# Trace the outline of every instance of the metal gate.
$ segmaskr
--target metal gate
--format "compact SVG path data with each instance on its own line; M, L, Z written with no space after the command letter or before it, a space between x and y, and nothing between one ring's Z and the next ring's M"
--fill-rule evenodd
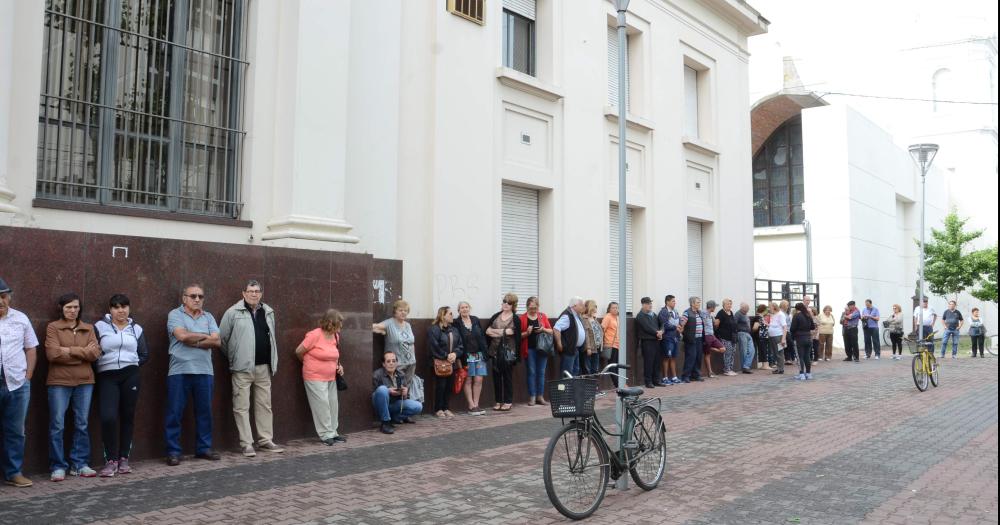
M757 304L775 302L786 300L793 305L797 302L801 302L805 295L812 295L813 304L817 309L821 306L820 287L819 283L762 279L755 279L755 300Z

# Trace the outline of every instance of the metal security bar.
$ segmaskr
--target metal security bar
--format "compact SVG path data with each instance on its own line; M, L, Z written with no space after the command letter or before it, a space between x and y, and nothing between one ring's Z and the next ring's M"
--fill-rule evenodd
M241 213L240 181L245 133L243 126L243 91L247 66L243 32L247 25L246 0L46 0L44 46L39 119L37 196L41 198L235 218Z
M820 283L759 279L755 279L755 297L757 304L765 304L787 300L792 305L801 301L805 295L811 295L813 300L813 306L821 311Z

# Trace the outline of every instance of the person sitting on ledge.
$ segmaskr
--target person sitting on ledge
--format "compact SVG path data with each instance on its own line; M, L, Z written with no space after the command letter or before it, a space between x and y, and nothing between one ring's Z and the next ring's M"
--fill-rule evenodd
M385 352L383 356L383 366L373 372L372 381L374 391L372 395L372 405L381 422L380 431L386 434L394 433L394 424L403 423L416 423L410 417L422 412L422 403L408 398L409 390L409 382L403 372L398 369L398 362L396 354L392 352Z

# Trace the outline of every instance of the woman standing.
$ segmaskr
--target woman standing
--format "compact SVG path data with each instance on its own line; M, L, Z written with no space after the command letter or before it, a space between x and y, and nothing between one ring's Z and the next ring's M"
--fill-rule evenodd
M503 298L501 305L501 310L493 315L489 322L486 334L489 339L490 348L489 352L493 361L493 376L495 400L494 411L511 411L513 401L512 380L512 368L519 359L522 329L520 319L516 314L518 299L514 293L507 293Z
M84 477L95 477L98 473L89 467L90 451L88 420L94 385L94 375L92 365L101 355L92 325L79 321L80 297L72 292L60 297L58 301L61 313L60 319L49 323L46 329L45 349L49 365L47 381L50 421L49 434L50 480L56 482L65 480L67 467L70 475ZM63 442L65 415L71 405L74 413L74 427L73 440L68 465L66 460Z
M460 358L468 373L468 377L463 387L470 415L484 415L485 411L479 407L483 381L487 373L487 363L485 353L487 346L485 335L478 317L471 315L471 307L467 301L458 303L459 319L456 324L459 335L462 340L464 352Z
M584 322L586 331L585 351L581 364L581 372L584 374L594 374L600 372L600 357L603 346L604 338L603 329L597 317L598 307L596 301L591 299L585 302L585 312L582 318Z
M454 381L454 372L457 358L464 353L461 336L453 325L454 316L450 307L444 306L438 309L434 323L428 328L428 341L431 357L435 360L434 367L436 376L434 406L435 413L438 418L451 418L455 415L449 410L449 402ZM437 360L446 361L450 366L450 373L446 376L437 374Z
M533 296L526 299L526 312L520 316L520 324L522 328L520 348L521 358L525 359L527 371L527 382L529 398L528 405L530 406L547 404L543 397L544 393L545 375L549 354L537 348L538 335L542 333L552 335L553 331L549 320L545 314L540 312L538 298Z
M756 307L755 314L751 319L752 330L751 333L757 354L756 355L758 366L764 370L770 370L772 362L768 332L768 326L770 319L767 305L760 304Z
M116 294L109 299L109 313L95 323L95 330L100 346L101 355L97 362L97 375L96 380L105 464L98 474L102 477L112 477L118 474L127 474L131 472L129 458L133 437L135 414L140 388L140 367L147 362L149 354L143 329L130 318L130 299L122 294Z
M601 325L604 335L603 347L611 349L609 362L617 363L619 358L619 337L618 333L619 323L619 306L617 302L610 302L606 309L606 314L601 321ZM612 378L616 387L619 387L620 377L617 371Z
M801 380L809 380L813 379L811 371L812 337L812 332L814 328L814 322L808 308L802 303L796 303L795 307L796 313L794 316L789 330L796 341L795 345L798 353L799 369L799 373L796 379Z
M408 303L402 299L398 299L392 305L393 317L372 325L373 332L385 336L385 351L394 353L397 357L398 364L396 368L404 373L408 383L412 380L415 370L416 361L414 347L415 340L411 326L406 319L410 310Z
M984 347L986 330L984 325L980 316L980 309L976 307L971 310L971 316L970 325L968 331L971 340L972 348L972 358L976 357L977 350L981 358L985 358Z
M788 327L787 317L780 309L778 303L772 302L770 306L770 316L768 324L768 339L774 366L771 374L783 374L784 370L785 358L783 354L783 348L786 344L786 335Z
M818 363L821 358L820 355L819 330L818 317L819 313L815 307L806 306L813 322L813 329L811 332L811 352L812 363L814 364Z
M892 313L890 317L887 321L887 328L889 331L890 340L892 347L892 360L898 360L902 359L902 354L903 346L902 341L904 333L904 321L900 304L894 304L892 307Z
M832 314L832 307L828 305L823 308L822 314L817 317L819 343L820 347L819 352L819 357L826 361L830 361L832 357L834 328L836 324L836 319Z
M733 366L736 350L736 346L735 342L737 330L734 314L732 310L732 300L728 298L724 298L722 305L722 310L716 314L716 319L715 337L723 342L724 350L723 358L724 368L723 375L730 376L738 375L733 370Z
M782 300L779 304L779 309L784 315L786 322L786 335L784 343L784 349L783 353L784 361L784 365L794 364L796 358L796 354L794 338L790 337L788 332L793 313L790 310L790 303L786 300Z
M304 384L316 431L321 441L328 446L347 441L338 433L339 421L338 414L339 410L338 393L336 382L336 376L344 374L344 368L339 362L339 347L340 333L343 323L343 317L337 309L327 309L319 323L319 327L307 333L302 342L295 350L295 354L302 362L302 371Z

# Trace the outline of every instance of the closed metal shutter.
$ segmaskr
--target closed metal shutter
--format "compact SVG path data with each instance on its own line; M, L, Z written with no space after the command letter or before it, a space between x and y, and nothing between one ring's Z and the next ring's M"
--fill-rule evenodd
M513 292L518 295L519 302L518 311L523 312L527 297L538 294L539 243L538 238L538 191L520 187L504 184L502 188L501 251L501 281L502 293Z
M700 297L704 301L703 247L703 227L702 223L695 221L688 221L687 235L688 253L688 287L689 295Z
M619 242L618 229L619 213L617 204L611 204L609 211L609 263L610 275L609 284L610 300L619 302L621 311L626 312L633 311L633 277L634 261L633 238L633 210L628 207L626 215L626 300L623 302L619 300Z
M520 15L531 20L535 20L536 14L536 0L503 0L503 7L504 9Z
M619 59L618 52L619 45L617 28L608 26L608 33L608 102L610 106L618 106L618 63ZM628 50L626 45L625 56L626 54L626 63L625 77L626 81L625 91L626 109L630 109L630 99L629 86L630 82L628 65ZM626 34L626 44L629 40Z

